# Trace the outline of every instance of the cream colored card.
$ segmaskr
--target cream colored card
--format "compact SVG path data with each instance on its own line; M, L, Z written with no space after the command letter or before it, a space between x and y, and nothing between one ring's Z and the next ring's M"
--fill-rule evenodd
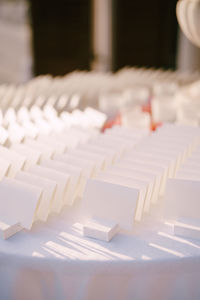
M135 216L135 220L140 221L142 217L144 209L144 206L146 198L148 188L148 184L146 182L139 180L134 179L130 177L125 177L111 173L103 172L101 172L96 178L96 179L101 180L112 183L137 189L139 193L139 196L136 211Z
M95 173L95 164L92 162L86 159L80 158L70 154L66 153L67 154L56 155L54 156L54 160L69 164L75 167L81 168L83 176L84 176L87 178L88 178L92 177Z
M26 138L24 144L37 150L41 152L42 154L42 160L44 157L44 159L48 158L52 158L55 153L54 149L50 146L49 146L44 143L39 142L39 141L28 138Z
M51 212L51 206L54 200L53 198L54 198L57 186L56 182L52 180L47 179L43 177L26 172L22 171L21 171L17 173L16 178L18 180L22 181L22 182L30 184L37 187L41 188L43 192L41 198L39 206L38 206L36 218L42 221L46 221L50 212Z
M0 147L0 156L3 160L4 159L10 163L10 167L7 174L10 177L14 177L19 170L23 169L24 166L26 162L26 157L25 157L22 155L20 155L12 150L9 149L5 147L1 146Z
M143 157L140 158L136 157L138 158L133 158L129 159L125 158L117 163L117 165L120 165L135 169L137 169L145 172L149 172L156 175L156 183L154 192L153 197L153 203L156 203L159 195L163 195L165 188L166 182L168 175L168 166L161 164L160 164L156 161L157 162L147 159L149 158Z
M59 213L65 203L66 198L67 194L70 177L69 175L61 171L57 171L57 170L46 167L45 167L37 165L30 167L29 172L32 174L38 175L39 176L56 182L57 186L55 193L55 198L54 196L53 201L51 204L50 211L52 212Z
M69 183L68 185L68 189L66 192L65 197L64 204L72 205L79 191L80 186L79 188L81 177L81 169L79 168L75 168L75 167L63 162L54 160L43 160L41 163L42 166L48 167L64 173L69 175L70 177Z
M130 178L141 180L148 183L148 188L145 202L144 207L144 211L147 212L148 212L150 208L150 204L154 202L153 199L154 191L155 187L156 177L154 174L152 174L145 172L140 171L126 167L120 166L112 166L106 171L111 172L115 172L113 173L121 176L132 177Z
M11 164L8 160L1 158L0 159L0 179L1 181L3 177L4 178L9 172L9 171Z
M21 226L27 229L30 229L35 218L35 215L41 199L42 191L41 189L17 180L9 178L4 178L0 183L0 220L4 220L2 222L15 224L20 223Z
M4 127L0 126L0 145L4 145L5 144L7 140L9 135L8 132Z
M169 168L169 174L168 172L169 177L174 177L177 169L178 163L176 157L175 159L173 155L170 155L165 153L161 153L153 151L148 151L148 147L147 149L137 149L137 151L133 151L128 154L127 153L127 157L133 157L142 156L147 157L150 159L148 160L154 159L160 162L163 162L167 164Z
M53 148L55 154L64 154L62 153L66 152L67 148L65 141L64 141L58 137L43 135L39 135L37 138L37 139L39 142L44 143Z
M60 132L62 133L52 133L51 136L58 139L59 140L64 141L65 143L65 147L66 145L67 149L74 149L80 144L80 140L79 136L75 135L74 133L70 132L70 128L68 133Z
M200 182L194 180L176 179L168 179L166 189L166 193L164 198L165 208L165 218L176 220L180 218L185 218L193 220L200 219L200 203L199 199L200 191Z
M89 218L97 218L112 221L117 223L122 228L128 230L132 230L135 216L138 199L138 189L99 180L89 179L86 186L82 201L82 217ZM123 213L121 212L123 208Z
M20 144L13 144L11 148L11 149L19 154L23 155L26 159L26 161L23 169L26 170L32 165L38 164L42 156L42 153L39 151L33 148L32 147L22 143L18 143Z
M196 171L190 170L179 170L176 175L176 178L181 179L199 180L200 180L200 170L195 172Z
M86 151L82 150L78 148L74 150L69 150L67 153L69 154L76 155L76 157L84 158L90 160L95 164L96 170L97 172L104 169L106 165L106 163L105 158L101 155L99 155L95 153L89 153Z
M104 149L100 147L92 145L93 144L86 144L77 148L85 151L89 153L92 153L100 155L104 157L106 162L106 167L113 164L115 160L116 157L114 152L111 150L110 152L110 149Z
M120 159L125 152L125 148L121 145L118 142L116 146L116 143L108 140L102 139L94 139L89 142L88 145L94 145L94 146L108 150L113 153L114 160L116 159Z
M113 144L118 146L121 152L121 156L122 155L126 152L125 151L130 149L136 144L130 141L132 140L126 138L126 137L115 136L113 135L107 135L105 134L98 137L98 140L109 143L109 144Z

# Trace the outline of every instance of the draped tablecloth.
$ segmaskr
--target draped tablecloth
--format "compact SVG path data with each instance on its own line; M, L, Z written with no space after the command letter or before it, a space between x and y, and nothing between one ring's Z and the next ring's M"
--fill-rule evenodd
M53 299L59 300L64 299L84 299L99 300L105 299L112 300L123 299L154 300L183 299L200 300L200 241L173 236L171 224L164 221L153 213L149 216L145 216L143 221L135 225L132 233L121 233L114 237L110 243L88 238L82 236L81 221L78 207L74 208L66 209L59 215L50 217L46 223L35 223L31 231L22 231L6 241L0 239L0 299L28 300Z

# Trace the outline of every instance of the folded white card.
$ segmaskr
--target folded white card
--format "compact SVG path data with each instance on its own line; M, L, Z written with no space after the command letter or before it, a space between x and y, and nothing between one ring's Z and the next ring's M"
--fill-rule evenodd
M11 149L19 154L23 155L26 159L26 161L23 169L26 170L32 165L39 163L40 159L41 159L42 153L39 151L33 148L32 147L25 144L19 143L21 144L13 144L11 148Z
M64 204L72 205L79 191L79 187L82 173L80 168L76 167L73 166L64 162L62 162L54 160L43 160L41 163L42 166L45 166L51 168L69 175L70 177L70 179L68 185L68 189L66 192L65 197Z
M52 158L54 154L55 153L53 148L49 146L48 146L44 143L42 143L38 141L28 138L26 138L24 142L26 146L27 145L32 147L32 148L37 150L41 152L42 154L42 158Z
M46 221L48 216L51 211L51 206L53 202L56 190L57 185L55 181L47 179L43 177L29 173L22 171L21 171L16 174L16 179L25 183L27 183L40 188L42 189L43 193L42 192L40 203L38 207L37 212L36 218L42 221Z
M86 218L95 218L109 220L117 223L122 229L132 230L134 221L138 198L138 190L130 187L120 185L94 179L89 179L87 182L84 194L82 200L82 216ZM123 207L123 213L121 212Z
M9 172L10 164L11 166L10 162L5 159L1 158L0 159L0 180L8 174Z
M20 155L12 150L9 149L2 146L0 146L0 156L3 160L4 159L10 163L10 167L7 175L10 177L14 177L19 170L23 169L24 165L25 165L26 159L23 155Z
M48 146L52 147L54 149L54 153L56 154L60 154L64 153L67 149L66 143L61 138L52 136L43 135L39 135L37 138L38 141L42 143L44 143Z
M66 195L68 190L68 186L70 178L71 177L67 174L62 172L57 171L54 169L50 169L50 168L37 165L30 167L29 172L33 174L39 175L39 176L56 182L57 186L54 198L53 197L53 202L51 205L51 209L50 207L51 212L59 213L65 203Z
M23 229L20 224L20 223L7 222L3 222L1 219L0 224L0 229L1 237L4 239L8 239L10 237Z
M9 224L15 224L20 223L21 226L27 229L30 229L35 218L36 211L39 205L42 193L41 189L36 187L14 179L8 178L4 178L0 183L0 220L4 220L2 221Z
M130 177L134 179L142 180L148 184L148 186L145 203L144 206L144 211L147 212L149 211L151 202L153 202L153 194L155 187L155 182L156 178L155 175L145 172L140 171L126 167L122 166L112 166L106 171L111 172L112 172L121 176Z
M101 172L96 178L96 179L112 183L117 184L124 186L130 187L135 189L138 190L139 194L137 206L135 216L135 220L140 221L142 217L144 209L144 206L148 189L148 184L145 182L141 180L137 180L130 177L125 177L111 173L103 172Z

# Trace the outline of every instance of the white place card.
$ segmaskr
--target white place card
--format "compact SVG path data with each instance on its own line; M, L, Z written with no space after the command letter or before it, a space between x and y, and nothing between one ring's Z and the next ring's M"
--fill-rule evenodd
M106 163L105 157L101 155L94 153L90 152L89 154L88 152L78 148L74 150L70 150L66 153L76 155L76 157L79 157L87 159L92 161L95 165L97 171L99 171L105 169Z
M152 174L132 169L127 167L113 166L106 171L110 172L114 172L113 173L121 176L130 177L134 179L142 180L143 181L147 183L148 183L148 188L145 203L144 207L144 211L147 212L149 211L151 203L153 203L153 194L155 187L155 179L156 179L155 175L152 175Z
M86 159L80 158L70 154L66 153L67 154L56 155L54 156L54 160L69 164L75 167L81 168L82 172L82 175L86 177L84 178L89 178L93 176L95 173L95 164L92 162Z
M164 177L163 172L164 174L164 169L153 165L153 164L150 163L148 164L144 162L144 163L132 161L121 160L115 165L118 167L126 168L131 170L134 172L141 172L144 174L146 174L151 177L154 182L154 185L151 199L152 203L156 203L160 194L161 186L163 180L167 181L165 180L167 179L162 177ZM149 207L145 205L145 211L148 211Z
M49 168L54 169L58 171L63 172L69 176L70 176L70 179L68 184L68 188L65 194L64 204L72 205L74 202L78 194L79 190L80 187L79 187L81 179L81 169L79 168L75 168L74 166L70 166L70 164L54 160L42 160L41 165Z
M111 141L103 139L102 140L98 139L94 139L89 142L88 145L93 145L99 148L105 149L108 150L113 153L114 160L116 159L120 159L125 152L125 148L121 145L118 143L117 142L117 146L115 142L114 143Z
M55 181L57 185L53 201L51 204L51 209L50 207L51 212L59 213L65 203L70 177L69 175L62 172L57 171L54 169L50 169L50 168L37 165L30 167L29 172L31 173L50 180Z
M55 153L53 148L49 146L44 143L42 143L38 141L28 138L26 138L24 142L25 145L32 147L32 148L37 150L41 152L42 153L42 157L41 158L43 159L50 158L48 159L52 158Z
M49 146L53 149L55 154L62 154L67 151L67 147L65 142L61 139L59 139L59 137L50 136L44 135L39 135L37 138L38 141L42 143L47 144L47 146Z
M8 178L4 178L0 183L0 220L7 224L16 224L20 223L23 228L30 229L35 218L36 210L39 205L42 193L42 190L31 185L21 182L17 180Z
M200 191L200 182L192 180L176 179L167 179L166 193L164 198L165 204L165 214L166 218L176 220L182 218L190 219L192 220L200 218L200 203L199 199Z
M82 200L82 216L87 219L90 218L95 218L107 220L115 222L119 225L120 228L128 230L132 230L134 221L138 198L138 190L133 188L99 180L89 179L87 182L84 194ZM123 208L123 215L122 212L122 206Z
M0 126L0 145L4 145L6 142L8 138L8 132L4 127Z
M36 218L42 221L46 221L50 212L51 212L51 207L56 190L57 185L55 181L47 179L43 177L29 173L22 171L21 171L17 173L16 178L18 180L32 185L38 187L42 189L43 193L42 192L40 203L37 209L37 213Z
M144 211L144 207L147 193L148 188L148 184L146 182L139 180L133 179L130 177L125 177L111 173L103 172L102 172L95 178L98 180L100 180L116 184L129 187L138 190L139 195L138 200L135 216L135 220L138 221L140 221L142 217Z
M79 145L81 140L79 136L75 135L72 131L71 133L71 129L69 129L69 131L65 133L66 132L57 133L53 133L50 135L57 139L65 142L65 147L66 145L67 149L74 149Z
M23 155L20 155L12 150L9 149L5 147L1 146L0 147L0 155L1 159L4 159L10 163L10 167L7 174L10 177L14 177L19 170L23 169L24 165L25 165L26 159Z
M26 159L26 161L23 169L25 170L29 169L30 166L39 163L40 160L42 156L42 153L39 151L33 148L32 147L22 143L18 144L13 144L11 148L11 149L19 154L23 155Z
M0 180L4 177L9 173L10 166L11 166L10 162L5 159L1 158L0 159Z
M84 150L85 151L89 153L94 153L100 155L101 155L105 158L106 162L106 166L112 165L116 159L116 155L115 155L114 151L110 150L111 149L106 149L96 146L95 146L91 144L86 144L78 147L78 149Z
M83 226L83 235L89 237L109 242L118 232L119 228L118 224L112 221L103 220L95 219L89 219Z

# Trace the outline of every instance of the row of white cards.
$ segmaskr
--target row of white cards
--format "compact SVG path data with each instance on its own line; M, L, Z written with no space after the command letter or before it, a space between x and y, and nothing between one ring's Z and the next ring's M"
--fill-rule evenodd
M168 219L173 221L174 225L174 234L187 237L200 239L200 203L199 199L200 191L200 147L198 146L192 154L179 169L176 175L176 178L168 180L167 185L165 199L165 215Z
M127 136L109 138L105 135L97 135L90 131L76 128L71 128L55 135L39 135L37 139L25 138L24 143L13 144L9 149L0 145L0 155L1 159L0 170L0 215L1 227L3 235L6 238L15 233L22 228L30 229L33 222L37 220L46 221L49 214L54 213L59 213L64 205L73 205L75 199L82 196L87 179L92 178L120 158L123 153L141 140L147 133L142 131L136 130L127 134L131 137L131 142L126 142ZM30 202L30 205L26 204Z
M54 108L51 105L47 105L42 109L34 105L29 111L26 107L22 107L16 112L13 108L9 108L4 114L0 111L0 144L3 145L9 146L14 143L18 143L23 141L25 137L36 138L40 134L48 135L62 132L66 129L74 127L77 127L85 129L100 129L103 125L106 119L106 115L92 108L88 107L83 111L79 110L74 110L72 113L64 112L59 116Z
M2 230L4 237L8 237L21 228L30 229L34 220L46 221L48 215L54 212L59 213L64 205L73 205L76 198L81 198L84 192L82 203L83 210L82 215L87 218L93 217L116 222L121 228L132 229L134 219L140 221L144 213L149 211L151 204L157 202L160 196L164 194L166 179L175 176L177 170L198 144L200 140L199 129L195 128L170 125L165 125L156 133L150 134L145 131L137 129L133 130L116 126L103 134L95 135L81 129L72 128L68 131L49 136L40 136L36 139L25 138L24 143L15 144L9 149L1 146L0 151L2 163L0 168L2 181L0 183L0 220L2 224ZM27 206L28 200L32 205ZM29 190L30 185L35 186ZM85 190L86 181L87 185Z
M88 180L83 198L83 214L86 219L110 220L116 223L123 229L132 229L134 220L140 221L144 213L149 211L151 204L157 203L160 197L164 195L167 178L174 178L180 167L191 154L200 142L200 129L187 126L178 126L166 124L156 132L140 140L140 143L135 143L135 146L126 151L122 158L117 160L114 165L109 167L105 171L98 174L94 179ZM104 139L108 138L110 141L114 138L118 138L125 135L127 140L131 140L126 129L116 127L106 132Z

